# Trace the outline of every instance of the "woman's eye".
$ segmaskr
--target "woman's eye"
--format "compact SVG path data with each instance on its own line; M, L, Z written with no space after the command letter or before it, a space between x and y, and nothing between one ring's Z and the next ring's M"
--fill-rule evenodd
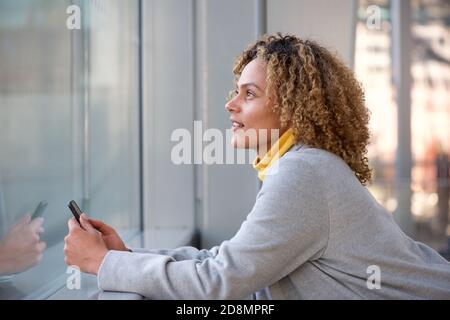
M247 97L254 97L253 91L252 93L249 89L247 92Z

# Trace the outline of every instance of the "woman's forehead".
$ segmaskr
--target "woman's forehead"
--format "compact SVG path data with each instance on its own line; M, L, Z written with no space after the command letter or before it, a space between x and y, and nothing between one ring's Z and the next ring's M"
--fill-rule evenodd
M240 86L248 83L252 83L256 84L259 88L264 88L266 83L266 67L264 63L259 59L254 59L245 66L242 72L238 82L238 86Z

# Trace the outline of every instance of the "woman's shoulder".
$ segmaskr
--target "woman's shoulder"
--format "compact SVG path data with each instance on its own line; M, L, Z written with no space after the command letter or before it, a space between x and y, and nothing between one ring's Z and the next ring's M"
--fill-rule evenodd
M357 178L353 171L342 158L328 151L322 149L299 145L295 145L279 159L278 172L280 172L278 179L280 183L284 180L295 178L297 186L322 188L331 192L346 192L350 190L354 192L361 192L366 193L365 188Z
M270 166L266 173L266 177L265 184L268 184L266 182L274 183L279 182L284 184L288 181L293 182L295 181L307 183L311 183L311 180L317 180L317 165L319 162L319 157L323 157L322 153L320 149L311 148L300 145L295 145Z
M309 166L314 169L319 169L323 172L326 168L343 169L350 169L347 165L342 158L328 151L318 148L310 147L306 145L296 144L280 158L280 164L285 163L290 163L294 162L302 166Z
M267 176L270 176L272 181L276 180L281 181L286 181L287 179L294 180L305 183L324 181L332 182L329 180L337 179L341 181L354 181L356 178L348 165L341 158L334 154L325 150L302 145L294 145L291 149L284 154L268 171Z

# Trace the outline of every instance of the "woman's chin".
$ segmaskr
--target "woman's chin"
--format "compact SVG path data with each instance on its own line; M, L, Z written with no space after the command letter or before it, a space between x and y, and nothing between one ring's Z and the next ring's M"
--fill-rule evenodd
M233 136L231 140L231 146L236 149L248 149L248 147L245 141L245 139L240 139L239 137Z
M234 149L246 149L246 148L245 144L236 142L234 142L232 140L231 145Z
M230 141L231 146L235 149L252 149L257 150L257 143L255 143L252 141L248 141L248 139L242 138L243 139L238 139L232 138L231 143Z

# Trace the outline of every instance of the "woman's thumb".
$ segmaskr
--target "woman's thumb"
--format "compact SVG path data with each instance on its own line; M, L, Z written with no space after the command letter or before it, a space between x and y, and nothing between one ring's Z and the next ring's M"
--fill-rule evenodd
M83 213L80 217L80 221L81 225L86 231L91 231L96 229L90 224L89 219L86 214Z
M89 218L89 221L92 226L97 230L101 232L103 234L107 234L111 232L111 228L106 224L99 220L94 220L96 219Z

